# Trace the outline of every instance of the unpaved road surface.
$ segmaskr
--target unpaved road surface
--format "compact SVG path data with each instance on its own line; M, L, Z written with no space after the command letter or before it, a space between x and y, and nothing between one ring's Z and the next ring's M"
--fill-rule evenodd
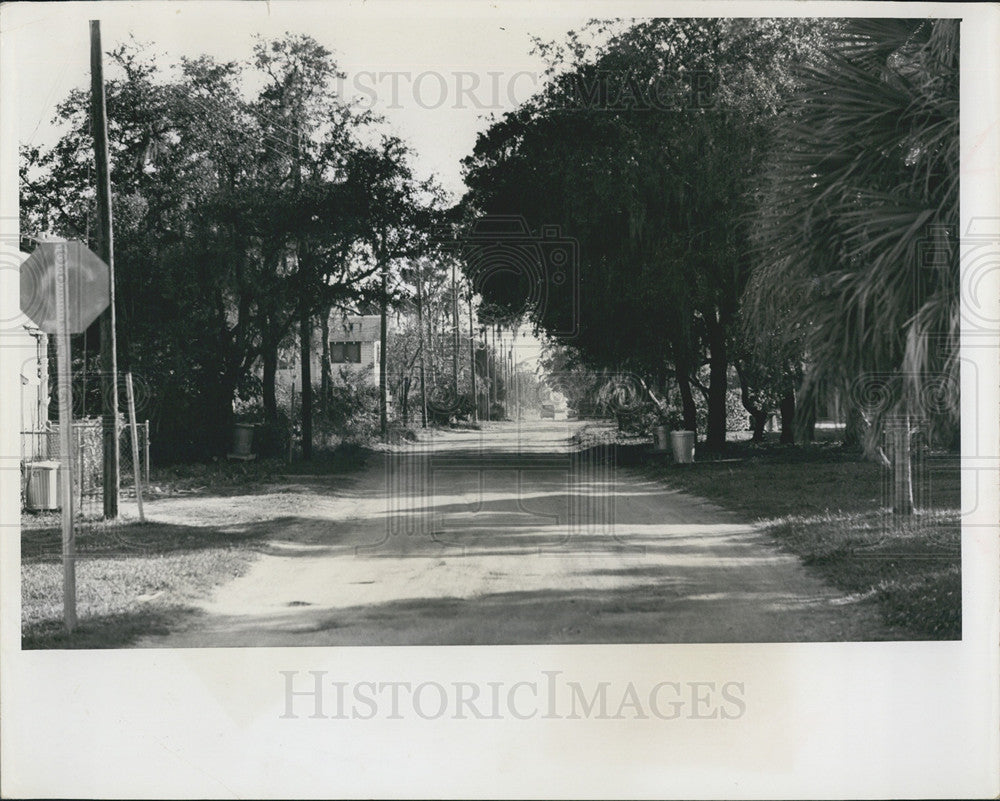
M138 641L138 647L181 647L329 645L773 642L897 639L900 635L882 625L871 605L843 595L806 571L797 558L782 552L754 527L719 508L569 446L578 423L549 421L496 426L483 431L434 433L421 442L374 460L367 470L348 476L293 476L261 493L236 497L164 499L147 504L150 519L245 529L263 526L269 543L247 574L220 587L178 631Z

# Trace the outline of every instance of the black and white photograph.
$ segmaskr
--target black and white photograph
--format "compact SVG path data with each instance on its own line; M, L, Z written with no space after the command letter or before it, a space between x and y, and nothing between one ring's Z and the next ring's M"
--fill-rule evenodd
M512 3L192 2L6 3L0 11L3 190L0 224L3 484L2 613L5 797L954 797L991 797L1000 791L997 689L1000 225L995 6L871 3Z

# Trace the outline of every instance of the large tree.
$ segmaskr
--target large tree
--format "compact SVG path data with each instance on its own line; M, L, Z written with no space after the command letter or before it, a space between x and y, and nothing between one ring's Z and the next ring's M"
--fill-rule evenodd
M253 68L268 76L257 96L245 96L247 66L201 58L183 59L172 73L158 67L147 46L132 42L111 51L107 96L114 205L120 334L126 363L150 385L150 417L156 427L153 442L161 458L203 456L226 449L235 394L255 394L255 366L263 361L263 399L269 423L277 417L273 389L278 347L296 323L358 293L374 268L350 255L363 229L355 212L368 189L348 174L349 154L356 149L357 131L371 122L325 92L337 73L328 53L307 36L289 36L275 42L258 42ZM23 152L22 206L26 229L86 238L95 229L88 97L75 90L56 110L65 132L53 148Z
M957 223L959 211L959 28L957 20L851 20L831 39L822 59L801 69L801 89L782 122L773 166L755 218L760 258L747 296L758 328L803 341L809 364L802 395L808 405L837 392L868 419L867 449L895 465L893 508L902 514L912 511L909 437L923 422L932 429L956 425L959 412L957 370L959 319Z
M612 34L603 44L588 46L575 34L566 46L542 45L550 61L550 80L544 92L497 122L479 138L474 153L465 161L472 213L522 215L536 235L547 225L557 225L579 245L579 307L571 294L551 285L537 322L551 333L579 327L572 344L593 367L631 370L661 389L669 375L678 382L688 428L694 426L695 408L690 388L703 361L709 365L707 444L717 447L725 443L727 382L737 311L750 268L748 212L756 178L769 155L775 117L794 84L790 66L813 51L821 24L806 20L659 19L642 22Z
M438 215L442 192L432 179L419 180L413 172L411 151L405 142L396 136L382 135L377 142L359 148L352 154L350 169L354 180L365 190L359 197L358 214L365 228L361 236L365 260L378 275L379 285L375 292L380 316L379 403L380 432L383 439L388 438L388 313L390 306L406 297L400 286L401 271L412 259L425 253L431 248L430 235Z

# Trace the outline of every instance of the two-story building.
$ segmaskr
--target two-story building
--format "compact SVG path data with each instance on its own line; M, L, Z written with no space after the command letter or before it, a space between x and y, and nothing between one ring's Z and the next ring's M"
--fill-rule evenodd
M329 339L330 361L335 379L342 368L349 373L363 374L366 380L373 385L378 384L378 367L380 355L380 317L376 315L344 315L338 312L332 312L329 323Z
M371 386L378 386L378 366L380 354L380 319L378 315L346 315L338 311L332 311L329 320L329 357L333 380L338 381L342 372L350 379L363 381ZM276 394L280 403L290 403L301 394L300 351L297 342L279 353L278 368L276 372ZM322 347L317 330L311 353L311 374L314 385L321 383Z

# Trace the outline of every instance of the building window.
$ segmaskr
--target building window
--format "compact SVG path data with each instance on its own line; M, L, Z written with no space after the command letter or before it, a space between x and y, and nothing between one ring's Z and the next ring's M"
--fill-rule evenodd
M333 363L361 363L361 342L332 342L330 345L330 361Z

